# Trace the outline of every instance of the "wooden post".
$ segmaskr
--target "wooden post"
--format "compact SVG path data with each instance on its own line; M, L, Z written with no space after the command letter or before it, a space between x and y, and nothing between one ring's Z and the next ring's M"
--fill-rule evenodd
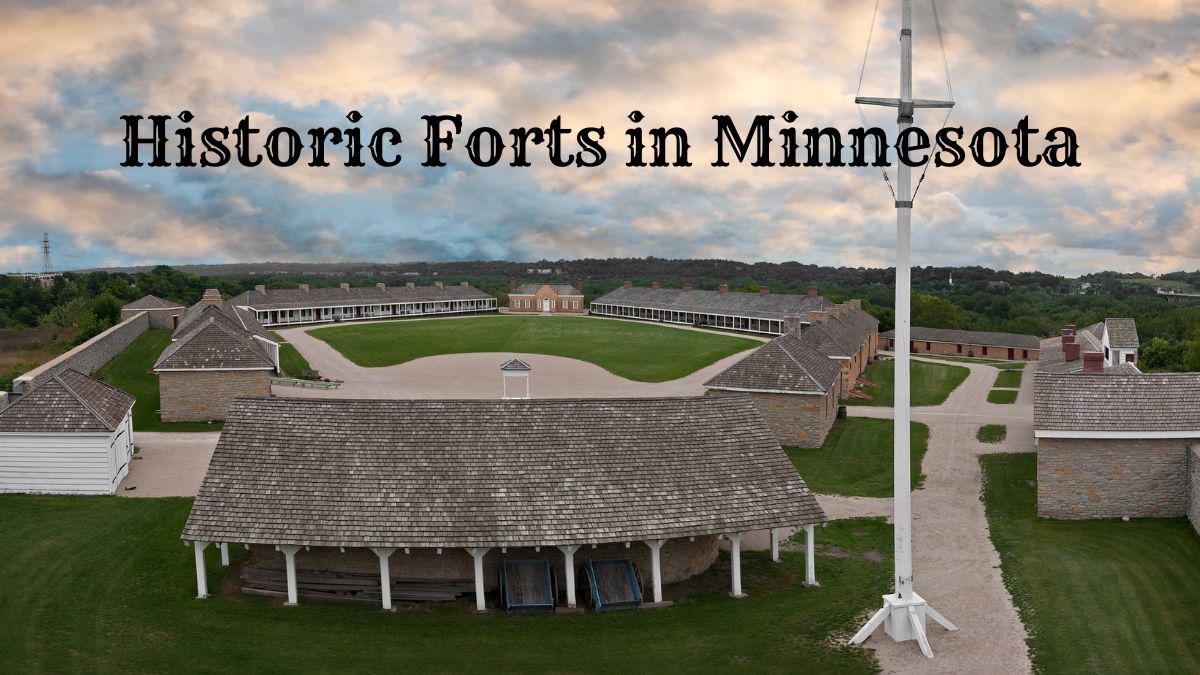
M220 555L221 565L227 568L230 564L230 559L228 543L224 542L219 544Z
M206 570L204 552L209 543L205 541L194 541L192 544L194 551L198 599L203 599L208 597Z
M393 548L372 548L372 550L379 558L381 586L381 593L382 609L387 610L392 610L392 601L390 583L390 572L389 563L390 555L397 549Z
M575 577L574 554L580 547L580 545L563 545L557 547L564 553L564 573L566 586L567 602L567 608L575 608L577 604L576 596Z
M491 549L484 547L478 547L474 548L466 548L467 552L471 554L474 559L474 574L476 605L476 611L481 613L487 611L484 590L484 582L483 563L485 555Z
M735 533L725 535L731 543L731 565L732 581L731 596L735 598L741 598L746 596L742 591L741 578L740 551L740 543L744 533Z
M779 532L779 528L770 528L770 542L771 560L774 562L780 562L779 545L779 541L780 537Z
M653 598L655 603L663 603L662 590L661 549L667 539L658 539L656 540L648 540L644 543L651 549L652 563L653 587Z
M813 524L805 525L806 541L806 585L811 586L818 586L815 575L815 527Z
M285 555L285 565L286 571L288 599L284 606L295 606L298 602L298 595L296 578L295 555L302 547L298 545L279 545L279 550Z

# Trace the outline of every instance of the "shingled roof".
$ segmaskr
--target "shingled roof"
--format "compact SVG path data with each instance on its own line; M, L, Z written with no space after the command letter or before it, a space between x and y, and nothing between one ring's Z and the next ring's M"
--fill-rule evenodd
M1006 347L1033 350L1040 350L1040 341L1036 336L999 332L977 331L919 327L913 326L911 330L911 339L915 341L924 341L955 344ZM894 339L895 330L882 333L881 337Z
M134 404L134 397L74 370L68 369L59 373L21 397L0 412L0 433L112 432L117 429Z
M150 294L133 301L123 306L122 309L129 310L147 310L170 309L183 309L183 305L165 300L154 295Z
M730 390L796 393L824 393L838 381L842 370L840 366L795 335L786 334L763 345L741 360L704 383L707 388Z
M532 369L530 365L516 358L513 358L502 364L500 368L503 371L531 371Z
M252 313L236 306L222 301L215 304L208 304L202 301L188 308L180 320L173 333L172 339L177 339L192 331L192 326L202 319L211 318L222 322L237 331L257 336L274 342L275 338L259 323Z
M1200 439L1200 373L1174 373L1134 374L1113 368L1102 374L1078 373L1074 374L1036 373L1034 377L1034 431L1133 432L1193 432Z
M1135 320L1131 318L1107 318L1104 323L1110 347L1120 349L1137 349L1140 345Z
M490 295L471 286L447 285L440 287L433 285L410 287L405 286L380 288L376 286L343 288L279 289L254 290L245 292L229 300L229 304L241 307L250 307L257 311L321 307L331 307L357 305L421 302L440 302L456 300L470 300L495 299Z
M583 293L574 287L568 284L523 283L515 289L510 291L508 295L535 295L542 286L548 286L559 296L577 296L582 297Z
M789 316L799 316L802 322L808 322L810 312L832 307L833 303L820 296L787 294L730 292L674 289L670 288L620 287L593 301L593 304L606 304L672 311L733 315L776 320L782 320Z
M274 369L274 361L264 346L248 332L241 330L230 324L215 307L205 316L190 323L187 331L175 340L163 351L154 367L155 371L193 370L266 369Z
M746 395L712 398L490 400L486 401L356 400L236 398L182 534L184 540L332 546L440 547L560 545L631 541L745 531L825 522L825 514Z

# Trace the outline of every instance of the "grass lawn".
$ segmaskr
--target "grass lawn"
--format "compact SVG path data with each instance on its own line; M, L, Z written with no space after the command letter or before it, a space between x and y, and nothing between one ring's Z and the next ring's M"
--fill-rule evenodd
M1022 370L1002 370L997 376L993 386L1001 388L1019 388L1021 383L1022 375Z
M1005 404L1014 404L1018 396L1018 390L994 389L987 396L988 403Z
M944 402L950 393L968 377L970 370L964 367L925 362L914 360L911 363L911 405L916 406L926 406L939 405ZM895 362L891 359L878 359L867 367L862 377L879 386L873 387L863 387L862 391L871 396L870 400L851 398L843 399L840 403L848 405L861 405L894 407L894 372Z
M818 449L786 447L786 452L809 487L816 493L873 497L891 497L893 493L893 447L894 437L892 420L850 417L836 421L823 447ZM924 476L921 470L923 457L927 449L929 429L925 424L913 422L911 426L911 483L914 490L921 487Z
M311 370L311 366L305 358L292 344L288 342L276 333L272 332L271 334L280 345L279 353L280 361L280 366L285 376L296 378L300 378L306 370Z
M818 529L817 587L804 587L804 553L784 551L782 564L771 563L766 552L743 553L744 600L728 598L728 558L686 584L687 597L670 609L571 615L472 613L473 603L405 606L390 614L370 605L308 602L286 609L270 599L239 595L213 549L208 549L210 599L195 600L193 553L178 538L192 500L0 495L0 636L0 661L8 672L132 673L184 669L190 672L692 672L867 673L879 671L872 651L844 645L867 609L873 609L891 580L891 529L882 518L842 521ZM242 547L230 546L236 562Z
M1006 426L998 424L988 424L980 427L976 435L979 441L985 443L999 443L1004 441L1006 437Z
M133 413L133 426L135 431L215 431L222 429L223 423L184 422L164 423L159 420L160 399L158 377L150 372L161 353L170 342L171 330L163 329L153 329L145 332L107 364L95 373L94 377L128 393L136 398Z
M459 319L419 320L331 327L310 331L310 335L325 341L357 365L368 367L389 366L432 355L478 352L523 352L575 358L595 364L621 377L642 382L660 382L680 378L725 357L761 345L758 340L627 321L570 317L512 316L484 316Z
M984 476L983 496L992 539L1000 555L1002 575L1029 632L1028 642L1035 671L1050 673L1200 673L1200 623L1194 619L1200 602L1200 539L1185 518L1163 519L1064 521L1036 518L1036 454L988 454L980 458Z

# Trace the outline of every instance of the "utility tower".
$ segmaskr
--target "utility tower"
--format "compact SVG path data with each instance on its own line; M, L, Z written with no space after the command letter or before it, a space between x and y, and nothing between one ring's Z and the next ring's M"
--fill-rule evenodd
M916 640L925 656L934 657L926 636L925 621L927 616L951 631L958 629L928 604L913 588L911 487L910 482L910 357L911 313L911 219L912 203L911 169L903 162L898 162L895 202L897 225L895 312L894 443L894 555L895 563L894 592L883 596L883 605L851 640L852 645L862 643L883 623L887 634L896 641ZM911 0L901 0L900 63L900 98L856 97L855 103L898 108L897 125L900 134L913 125L915 108L952 108L953 101L914 99L912 92L912 37Z
M42 244L43 262L43 274L51 274L53 270L48 232L44 232Z

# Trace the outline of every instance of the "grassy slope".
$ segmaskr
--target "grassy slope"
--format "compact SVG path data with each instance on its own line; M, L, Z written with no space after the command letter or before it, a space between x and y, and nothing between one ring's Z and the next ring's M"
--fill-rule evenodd
M988 393L987 400L989 403L1002 404L1014 404L1018 396L1018 390L1000 390L994 389Z
M1021 383L1022 375L1022 371L1018 370L1003 370L998 373L993 386L1003 388L1019 388Z
M817 556L819 587L804 587L803 553L783 553L783 564L771 564L764 552L743 553L743 582L750 597L738 601L727 597L727 561L693 581L687 600L669 609L570 615L471 613L471 603L402 609L389 614L367 605L308 602L286 609L269 600L226 591L204 601L196 600L192 552L178 538L191 502L187 499L141 499L0 495L0 628L0 660L13 672L161 672L172 664L191 672L604 671L657 672L875 672L878 667L871 650L844 646L866 609L873 608L891 576L891 529L881 518L842 521L818 530L818 546L837 546L837 557ZM228 576L208 550L210 589L221 589ZM863 554L872 550L884 554L885 562L867 562Z
M762 344L755 340L634 322L573 317L484 316L468 318L364 324L323 328L311 331L311 335L325 341L358 365L369 367L389 366L432 355L477 352L526 352L575 358L595 364L621 377L641 382L659 382L680 378L725 357Z
M853 496L892 497L893 453L893 420L850 417L837 420L822 448L814 449L790 447L784 449L810 488L817 493ZM926 425L913 422L911 426L911 478L913 490L921 487L924 476L921 471L922 461L927 448L929 430Z
M306 370L311 370L311 367L306 358L290 343L285 340L273 331L272 335L280 345L280 366L285 376L296 378L300 378Z
M160 407L158 376L149 372L165 347L169 344L172 331L164 329L153 329L145 332L93 376L134 396L136 400L133 412L134 431L213 431L222 429L222 423L161 423L157 412Z
M999 443L1005 440L1007 431L1006 426L998 424L988 424L980 427L977 432L976 436L979 441L985 443Z
M942 404L950 393L966 379L970 370L964 367L918 361L914 359L911 363L912 375L912 406L929 406ZM862 377L879 386L873 387L863 387L863 391L872 397L871 401L852 398L843 399L842 404L892 407L894 403L894 361L890 359L878 359L867 368Z
M1194 619L1200 602L1200 539L1185 519L1059 521L1036 518L1036 454L986 455L980 459L984 474L984 499L992 539L1002 559L1002 574L1030 634L1029 643L1036 670L1049 673L1106 672L1200 672L1200 623Z

